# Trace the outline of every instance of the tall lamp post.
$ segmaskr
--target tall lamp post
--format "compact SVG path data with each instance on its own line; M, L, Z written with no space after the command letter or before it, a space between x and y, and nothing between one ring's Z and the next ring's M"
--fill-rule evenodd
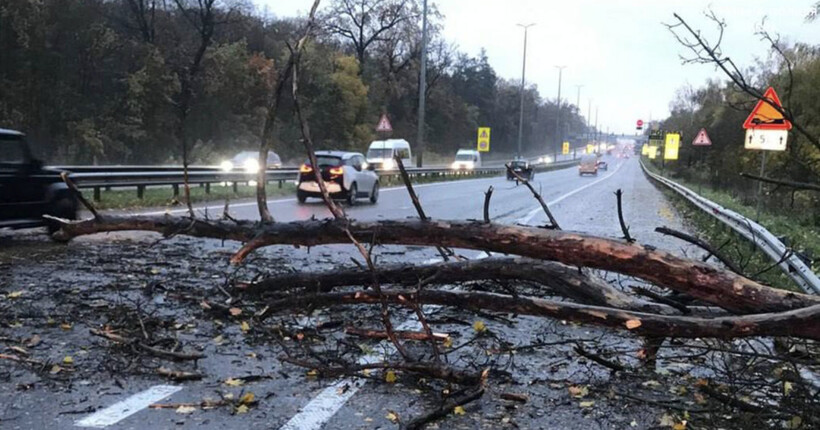
M554 66L559 70L558 81L557 111L556 118L556 139L554 155L555 154L554 160L558 161L557 160L558 148L560 147L562 139L562 135L560 127L561 105L561 98L562 76L562 70L567 66Z
M519 125L517 145L517 154L519 158L522 153L523 122L524 96L526 63L527 45L527 38L528 28L535 25L535 23L528 24L516 24L524 29L523 59L522 62L522 74L520 90L520 98Z
M419 91L419 102L418 113L417 136L417 146L416 150L417 158L417 167L421 168L423 164L424 141L425 119L426 78L427 40L427 0L423 0L423 7L422 33L421 50L420 74Z

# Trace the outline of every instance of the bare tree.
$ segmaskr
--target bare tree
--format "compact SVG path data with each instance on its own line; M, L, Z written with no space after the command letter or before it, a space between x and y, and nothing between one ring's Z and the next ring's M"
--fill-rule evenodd
M795 116L788 103L790 99L792 78L791 63L781 48L778 39L761 29L757 29L756 34L769 43L772 49L783 58L789 74L790 84L787 90L787 106L780 106L772 100L764 96L764 91L756 87L752 81L743 73L729 56L724 54L721 46L726 26L726 21L718 17L710 10L705 13L706 17L714 23L717 28L717 38L716 42L711 42L698 30L693 29L685 20L676 13L672 15L678 21L672 24L665 24L679 43L689 50L690 56L681 55L681 59L684 64L714 64L730 79L734 86L742 92L754 98L770 105L792 123L797 132L803 136L815 147L820 151L820 139L809 131L799 120L795 121Z
M394 37L394 31L403 23L413 19L419 15L416 0L334 0L326 14L325 25L327 31L351 42L362 70L367 52L374 43L386 41Z
M273 217L268 208L265 188L266 182L266 169L261 166L266 166L268 153L272 148L274 127L282 94L288 79L292 74L294 63L294 55L292 51L284 67L279 71L277 81L267 105L267 113L259 148L259 170L257 180L257 203L260 217L263 222L274 222ZM297 45L303 45L309 36L315 24L315 14L321 0L314 0L305 26Z
M127 0L126 2L131 12L137 28L141 37L145 43L154 43L155 37L155 29L157 6L157 0Z

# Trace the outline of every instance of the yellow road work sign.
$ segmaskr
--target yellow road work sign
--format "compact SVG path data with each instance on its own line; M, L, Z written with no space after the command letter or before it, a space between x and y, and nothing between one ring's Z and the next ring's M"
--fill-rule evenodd
M562 154L565 155L569 154L570 146L570 145L568 141L564 141L562 145Z
M477 150L480 152L489 152L490 148L490 134L491 130L490 127L479 127L477 135Z
M666 136L664 150L664 160L678 160L678 155L681 135L678 133L667 133Z

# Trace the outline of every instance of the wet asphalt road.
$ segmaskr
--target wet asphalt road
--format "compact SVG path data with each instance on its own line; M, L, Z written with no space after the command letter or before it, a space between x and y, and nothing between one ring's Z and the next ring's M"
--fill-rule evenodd
M253 374L273 374L274 378L253 382L235 390L238 396L242 390L253 391L262 404L245 415L229 415L225 410L197 411L189 415L178 414L171 410L142 410L106 428L117 429L212 428L281 428L308 405L317 406L315 398L333 383L330 379L307 379L278 363L274 348L255 348L265 359L247 360L248 346L238 344L222 348L202 364L204 373L215 376L202 381L177 384L183 388L161 402L197 402L226 387L219 382L230 376ZM624 189L624 213L633 235L642 243L679 252L679 244L652 232L655 227L665 225L679 229L684 228L674 210L644 176L636 159L625 160L608 157L609 169L594 176L579 177L575 167L537 174L533 183L539 189L563 228L611 237L620 237L614 190ZM468 415L443 421L432 428L508 428L510 417L521 428L648 428L656 424L657 411L636 407L619 408L616 402L606 407L601 403L600 413L582 409L565 399L566 389L536 383L543 374L552 372L553 379L573 380L572 370L541 369L547 365L538 357L532 357L523 368L513 372L520 383L512 391L530 390L531 402L519 412L498 404L490 394L466 408ZM153 386L167 383L157 378L135 377L125 381L77 382L70 389L53 392L44 387L16 394L11 384L1 384L0 401L7 409L3 416L8 422L0 421L0 428L71 428L90 413L77 412L88 406L99 410ZM501 177L418 185L417 192L428 216L449 219L478 219L482 217L484 193L490 185L494 188L490 213L495 222L537 225L546 223L546 218L527 189ZM397 428L384 417L391 410L406 418L430 407L419 399L418 387L413 385L364 383L360 389L343 402L333 399L318 405L320 409L339 408L325 419L309 417L308 421L328 429L348 429ZM358 220L392 219L417 216L404 188L382 189L379 202L373 205L363 199L359 205L345 208L349 216ZM354 254L349 246L335 245L311 251L284 249L272 251L303 268L312 267L312 259L323 258L322 264L347 261ZM269 202L277 222L329 216L327 209L316 199L300 206L293 197ZM437 257L435 251L420 248L386 247L380 251L383 261L421 262ZM523 317L515 328L497 328L522 342L530 341L551 322ZM239 202L232 205L231 214L236 218L257 219L255 202ZM607 336L603 331L577 326L569 326L561 330L577 336ZM222 205L197 208L203 213L220 214ZM226 253L236 249L236 243L214 245ZM479 256L475 251L462 251L470 259ZM350 386L336 391L343 397ZM317 322L327 315L313 315ZM624 342L623 338L613 338L612 342Z

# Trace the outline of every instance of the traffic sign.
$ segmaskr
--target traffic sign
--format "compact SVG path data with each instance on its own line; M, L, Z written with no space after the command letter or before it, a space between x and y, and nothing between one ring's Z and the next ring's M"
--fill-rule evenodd
M638 130L642 130L644 122L640 119L638 119L636 123L636 129Z
M708 146L712 145L712 143L705 129L706 128L701 128L692 143L693 146Z
M785 151L788 138L788 130L782 129L763 129L753 128L747 130L744 145L744 149L759 150Z
M591 154L595 152L595 145L593 144L587 144L586 148L586 152L587 154Z
M376 129L377 132L381 132L388 133L393 131L393 130L392 126L386 114L382 114L379 121L377 126Z
M769 103L763 100L758 100L754 108L743 124L744 129L750 129L787 130L791 130L792 124L776 108ZM782 105L774 89L770 86L763 95L764 99L767 99L782 109Z
M648 151L648 157L651 159L655 159L657 155L658 146L649 146Z
M666 136L664 150L664 160L678 160L678 155L681 135L678 133L667 133Z
M570 143L568 141L564 141L562 145L562 154L565 155L569 154L570 147Z
M491 131L490 127L479 127L477 135L477 150L480 152L489 152L490 148L490 135Z
M649 155L650 147L648 144L643 144L641 150L641 154L644 155Z

